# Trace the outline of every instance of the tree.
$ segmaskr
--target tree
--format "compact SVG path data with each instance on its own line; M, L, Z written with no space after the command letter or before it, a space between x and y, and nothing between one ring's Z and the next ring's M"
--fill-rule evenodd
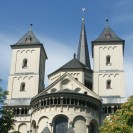
M10 110L4 109L3 107L4 101L6 97L6 96L8 93L8 92L3 90L1 86L0 89L0 133L8 133L9 130L13 129L13 127L15 120L13 119L14 115L13 117L13 112ZM1 78L0 81L1 83Z
M128 98L127 102L124 103L121 107L121 109L117 110L114 114L109 116L105 119L103 124L100 128L100 133L133 133L133 96L132 96Z
M21 133L18 131L14 131L11 133Z

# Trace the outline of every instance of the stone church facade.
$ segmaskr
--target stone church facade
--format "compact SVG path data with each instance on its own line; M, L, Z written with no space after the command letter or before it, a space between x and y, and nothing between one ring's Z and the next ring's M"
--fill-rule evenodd
M111 113L114 113L120 106L124 101L124 70L123 66L124 48L124 41L116 35L108 25L105 28L98 38L92 42L92 55L94 63L94 67L92 71L91 67L85 26L84 18L83 17L77 55L76 57L75 53L73 59L68 62L52 73L48 75L49 85L46 87L44 86L45 62L48 58L43 44L39 42L31 29L15 44L11 45L12 51L12 56L10 73L8 81L8 88L9 94L6 100L6 109L12 109L14 113L15 123L14 129L23 133L97 133L100 125L105 117Z

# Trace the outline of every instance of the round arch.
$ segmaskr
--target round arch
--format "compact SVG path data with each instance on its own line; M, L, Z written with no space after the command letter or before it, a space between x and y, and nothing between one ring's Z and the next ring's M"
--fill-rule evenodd
M40 117L37 123L38 127L38 133L41 133L43 130L47 125L49 120L47 116L44 116Z
M27 125L25 123L21 123L18 127L18 131L22 133L27 133Z
M85 133L86 133L86 121L85 117L84 117L81 115L77 116L73 119L73 125L75 133L82 133L80 132Z
M89 127L89 133L97 133L98 131L98 122L94 119L93 118L90 122Z
M68 129L68 117L65 115L60 115L62 114L58 115L54 117L52 122L53 124L53 133L66 133L66 132Z
M37 123L39 126L39 122L43 119L47 119L48 120L48 117L47 116L44 116L40 117ZM47 121L47 122L48 122L49 121Z

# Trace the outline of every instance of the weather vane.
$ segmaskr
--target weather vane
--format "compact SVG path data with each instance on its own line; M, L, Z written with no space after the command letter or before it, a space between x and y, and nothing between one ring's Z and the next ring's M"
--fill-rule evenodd
M82 8L82 12L83 18L84 20L85 8Z

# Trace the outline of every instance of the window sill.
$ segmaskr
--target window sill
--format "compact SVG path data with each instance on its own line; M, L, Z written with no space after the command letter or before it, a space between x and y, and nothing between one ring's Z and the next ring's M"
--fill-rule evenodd
M29 67L22 67L22 69L27 69Z
M107 66L112 66L112 63L108 64L105 65Z
M108 90L109 89L113 89L111 88L105 88Z

